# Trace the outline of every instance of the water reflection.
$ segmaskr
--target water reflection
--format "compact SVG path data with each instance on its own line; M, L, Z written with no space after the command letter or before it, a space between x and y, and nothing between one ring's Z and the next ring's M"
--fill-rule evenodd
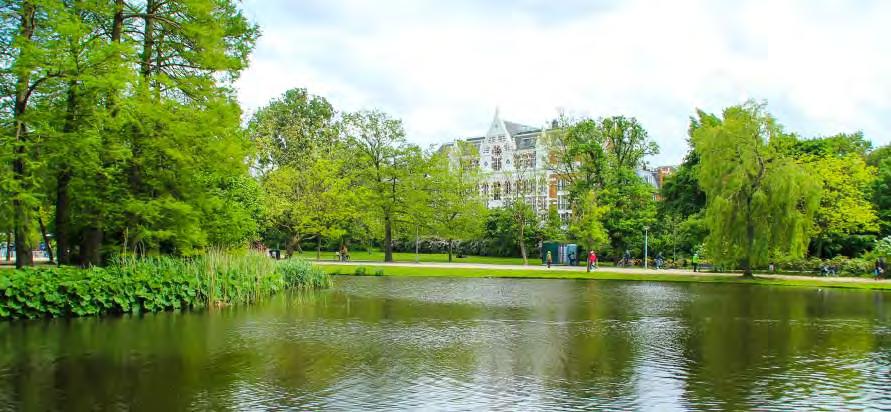
M346 410L387 408L588 410L595 409L791 409L890 408L891 318L884 306L890 295L879 292L713 285L539 280L340 277L334 290L278 296L263 304L206 313L148 315L141 317L0 323L0 409L121 409L131 407L148 410L289 408Z

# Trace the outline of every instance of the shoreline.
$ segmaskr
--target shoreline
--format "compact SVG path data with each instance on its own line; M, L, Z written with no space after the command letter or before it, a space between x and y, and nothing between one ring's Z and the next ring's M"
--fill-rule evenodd
M599 280L711 283L751 284L771 286L814 287L826 287L871 290L891 290L891 280L875 280L867 278L823 277L757 274L752 278L745 278L735 273L708 273L673 270L632 269L619 268L597 269L589 273L582 267L553 267L549 269L542 266L512 266L471 264L394 263L372 262L313 262L331 275L375 276L375 272L382 271L382 276L399 277L433 277L480 278L554 279ZM360 267L365 268L365 275L356 275L355 270Z

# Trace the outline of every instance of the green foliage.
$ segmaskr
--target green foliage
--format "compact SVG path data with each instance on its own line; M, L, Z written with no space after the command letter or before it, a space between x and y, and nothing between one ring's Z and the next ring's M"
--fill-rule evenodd
M543 240L563 242L567 240L567 234L563 227L563 223L560 217L556 206L550 206L549 208L541 229L541 235Z
M425 228L425 232L447 239L450 249L454 240L478 238L482 232L488 211L484 199L480 195L478 187L480 181L477 170L470 161L479 157L475 147L465 142L457 142L455 145L430 155L425 171L425 178L419 182L426 197L415 204L420 207L412 213L417 225Z
M519 221L516 216L521 216L524 225L522 238L526 246L536 244L540 237L540 229L537 224L535 213L529 205L524 202L516 202L505 208L497 208L490 211L486 221L485 232L485 237L492 240L491 251L493 255L502 256L519 256L520 234Z
M877 256L882 257L886 257L891 258L891 236L889 236L884 238L876 240L873 249L872 253Z
M306 261L298 259L289 259L279 262L277 272L281 273L287 286L289 287L307 288L316 289L327 288L331 286L331 279L321 268L312 265Z
M880 148L872 152L869 156L868 161L870 165L877 168L877 176L873 184L872 190L873 194L872 202L877 213L879 221L879 232L881 237L891 236L891 144Z
M822 192L819 206L814 216L813 234L816 245L814 249L817 256L823 256L826 249L837 254L840 250L832 250L831 243L839 243L837 239L850 243L849 237L856 234L873 233L878 230L878 219L871 200L871 192L875 176L875 169L866 165L863 156L857 153L844 154L831 152L820 156L805 155L801 157L807 168L810 177L822 184Z
M698 172L699 182L707 196L705 219L710 232L706 244L709 255L714 256L717 262L732 265L740 264L749 276L753 267L765 264L772 251L779 251L792 257L802 256L808 244L813 217L819 201L819 188L803 167L777 149L772 143L783 136L783 130L770 115L764 112L763 107L750 102L744 105L731 107L725 110L720 124L704 125L693 132L693 142L701 157Z
M14 112L3 112L4 124L18 124L15 160L18 172L4 189L17 201L14 207L22 234L32 231L32 210L52 210L54 217L48 224L58 243L62 263L101 264L104 257L124 249L144 253L197 254L210 245L243 245L256 236L256 223L246 217L256 214L256 204L251 204L250 179L245 161L251 150L240 129L240 111L230 87L246 65L259 30L243 16L234 0L130 1L46 1L4 2L0 22L0 48L8 58L1 66L0 86L8 95L22 96ZM31 36L12 36L24 20ZM11 134L4 132L0 146L5 146ZM10 93L16 88L29 93Z
M608 211L608 206L602 206L598 204L598 199L594 191L590 191L584 195L576 205L569 228L569 234L574 238L579 240L584 250L599 250L605 245L609 244L609 237L603 221L604 217Z
M83 316L180 310L255 302L262 297L290 288L325 288L330 286L330 278L320 269L302 261L288 260L277 263L259 254L233 255L217 251L189 259L164 257L139 259L121 258L104 268L42 267L0 271L0 319Z
M596 120L590 119L573 120L562 117L558 122L562 128L549 132L546 139L553 156L551 167L570 183L570 194L574 210L595 210L610 240L608 245L615 251L631 249L643 251L644 226L653 226L656 216L656 204L652 187L637 176L636 171L646 167L645 157L660 152L657 144L650 140L647 132L636 119L622 116L614 116ZM576 224L575 232L580 242L595 242L600 230L595 227L593 232ZM598 206L590 208L583 203L591 190L595 192ZM593 221L589 218L582 217L585 226L592 227Z

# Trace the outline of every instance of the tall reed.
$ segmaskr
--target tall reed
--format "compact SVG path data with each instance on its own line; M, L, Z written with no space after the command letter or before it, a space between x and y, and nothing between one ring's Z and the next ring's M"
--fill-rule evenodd
M94 267L87 269L47 267L0 271L0 318L29 318L49 316L83 316L110 313L147 312L249 303L289 288L325 288L331 285L330 277L322 270L304 261L290 260L277 262L259 253L234 254L219 250L210 250L206 254L189 258L155 257L122 257L115 259L105 268Z

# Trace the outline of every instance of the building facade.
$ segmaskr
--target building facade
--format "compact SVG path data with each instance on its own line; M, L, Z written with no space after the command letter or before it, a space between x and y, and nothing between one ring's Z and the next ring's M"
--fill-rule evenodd
M566 181L549 166L549 150L544 139L545 129L528 126L503 120L497 110L485 136L461 139L476 148L477 158L465 163L479 168L482 176L480 187L481 194L485 197L489 208L503 207L513 200L523 198L540 215L546 215L552 206L556 209L561 219L566 222L570 219L572 212L569 199L569 188ZM660 188L665 176L673 171L674 167L667 166L649 170L639 170L637 174L656 189Z

